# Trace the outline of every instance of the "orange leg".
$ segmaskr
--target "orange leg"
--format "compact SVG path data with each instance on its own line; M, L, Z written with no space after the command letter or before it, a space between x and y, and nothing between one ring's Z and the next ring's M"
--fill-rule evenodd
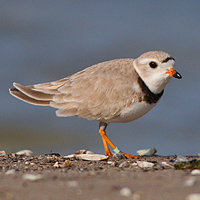
M122 154L126 157L129 158L137 158L140 156L136 156L129 154L127 154L119 150L111 141L106 134L106 131L105 131L107 125L105 123L104 126L100 126L102 125L101 121L99 124L99 132L101 135L103 142L105 150L105 155L110 156L108 157L112 157L113 155L110 151L109 146L108 148L108 143L111 146L114 151ZM102 130L103 128L104 130Z

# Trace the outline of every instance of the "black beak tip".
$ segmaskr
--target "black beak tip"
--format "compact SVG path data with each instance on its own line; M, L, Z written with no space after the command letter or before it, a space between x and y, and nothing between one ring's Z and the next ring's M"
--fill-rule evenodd
M173 76L173 77L178 79L182 79L182 77L180 73L176 72Z

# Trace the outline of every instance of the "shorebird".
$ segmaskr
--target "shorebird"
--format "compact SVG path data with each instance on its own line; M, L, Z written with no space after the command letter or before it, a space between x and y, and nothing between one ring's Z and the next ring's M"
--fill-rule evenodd
M166 85L171 79L173 77L180 79L183 77L174 69L175 60L172 56L165 52L159 51L151 51L143 54L136 59L117 59L100 63L92 66L60 80L46 83L24 86L17 83L13 83L15 88L10 89L10 93L17 98L31 104L45 106L49 106L59 109L55 112L57 116L62 117L74 116L99 121L99 132L102 138L105 150L105 155L109 156L113 156L108 146L109 143L115 153L120 153L129 158L135 158L137 157L123 152L113 144L106 134L106 128L109 123L122 123L129 122L141 117L153 108L158 102L162 96Z

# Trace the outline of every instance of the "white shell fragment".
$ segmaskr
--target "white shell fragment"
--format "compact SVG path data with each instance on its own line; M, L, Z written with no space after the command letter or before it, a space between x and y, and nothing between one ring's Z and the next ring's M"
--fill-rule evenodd
M160 165L161 166L166 169L167 168L174 168L174 166L169 164L166 162L161 162Z
M200 194L198 193L195 193L188 195L185 200L200 200Z
M150 148L152 149L148 149L138 150L137 153L141 156L146 156L144 155L148 156L152 156L158 151L154 148Z
M0 156L6 155L6 153L3 149L1 152L0 150Z
M176 161L175 159L175 164L178 163L184 162L188 162L188 160L183 156L179 156L181 155L177 156Z
M145 161L137 161L137 165L142 168L151 168L155 165L153 163Z
M127 197L131 197L132 193L130 189L127 187L125 187L121 189L120 192L121 195Z
M22 180L26 181L30 181L33 182L38 181L44 178L43 175L39 174L34 175L36 174L25 174L22 176Z
M5 175L15 175L16 173L15 169L11 169L6 172L5 171Z
M22 150L17 152L14 154L20 155L24 155L28 156L33 155L33 152L30 150Z
M108 156L107 156L99 154L79 154L74 156L78 159L87 160L92 161L90 160L98 161L102 160L106 160L110 157Z
M200 175L200 170L199 169L195 169L191 171L191 175Z

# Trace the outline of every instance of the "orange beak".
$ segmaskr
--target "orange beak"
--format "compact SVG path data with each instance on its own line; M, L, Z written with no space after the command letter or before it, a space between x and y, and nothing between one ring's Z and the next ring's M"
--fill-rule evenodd
M170 70L165 73L169 74L169 76L180 79L182 78L181 74L180 74L173 68L170 69Z

